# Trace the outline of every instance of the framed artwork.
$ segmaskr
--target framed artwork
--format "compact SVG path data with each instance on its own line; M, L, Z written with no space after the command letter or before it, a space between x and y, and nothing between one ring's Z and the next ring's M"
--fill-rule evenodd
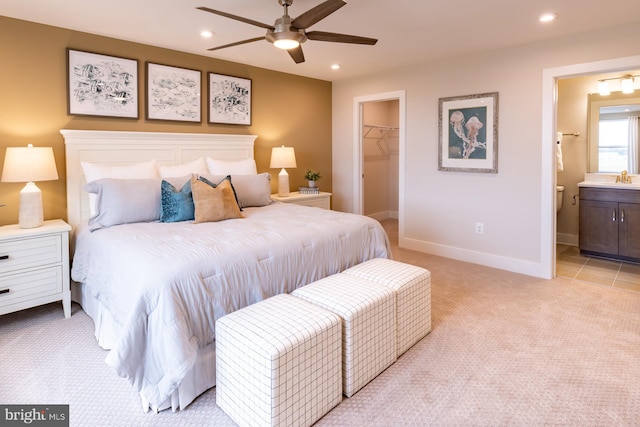
M76 50L67 49L67 80L68 114L131 118L138 118L139 103L138 94L138 61L136 60Z
M438 121L439 131L439 150L438 170L451 171L497 173L498 145L498 92L493 92L473 95L443 98L439 98L439 117Z
M146 119L153 120L163 120L197 122L201 122L201 75L200 71L146 62Z
M251 87L252 81L248 79L212 73L208 73L208 123L226 124L251 125Z

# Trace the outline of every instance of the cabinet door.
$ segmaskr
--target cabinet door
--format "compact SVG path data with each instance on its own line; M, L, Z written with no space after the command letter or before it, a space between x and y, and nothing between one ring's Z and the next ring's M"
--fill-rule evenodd
M620 215L619 222L619 254L625 256L637 258L640 258L640 205L636 204L620 203L619 208Z
M597 252L605 254L618 254L618 203L588 200L580 200L580 207L579 232L579 245L581 250Z

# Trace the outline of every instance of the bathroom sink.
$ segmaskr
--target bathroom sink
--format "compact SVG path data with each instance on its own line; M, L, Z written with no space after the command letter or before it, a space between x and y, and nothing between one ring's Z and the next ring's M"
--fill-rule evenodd
M593 187L604 188L621 189L640 190L640 175L628 175L631 179L632 183L626 183L616 182L616 178L620 176L616 174L600 173L585 173L585 180L579 183L578 182L578 187Z

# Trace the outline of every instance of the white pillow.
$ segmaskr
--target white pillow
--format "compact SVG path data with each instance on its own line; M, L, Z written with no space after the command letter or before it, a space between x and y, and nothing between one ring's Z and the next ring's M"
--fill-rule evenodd
M112 166L101 164L86 162L82 161L81 164L85 177L86 184L96 180L104 178L125 179L149 179L158 177L157 167L155 159L150 161L131 165L121 166ZM96 194L89 194L90 215L93 216L97 214L96 203Z
M208 165L209 173L213 175L220 175L224 176L229 175L253 175L257 174L257 167L254 159L246 159L238 161L229 161L217 160L207 157L206 161Z
M240 208L251 207L259 207L271 204L271 188L270 183L271 175L267 173L253 175L231 175L231 182L239 204ZM205 178L212 182L218 182L224 178L224 176L216 175L204 175Z
M173 166L165 166L159 165L158 169L161 178L176 177L180 177L185 176L191 174L205 174L209 173L207 163L204 157L179 165Z
M160 220L161 192L161 178L143 179L118 179L104 178L89 182L84 189L96 197L96 208L97 214L92 216L88 221L89 229L93 231L121 224L156 221Z

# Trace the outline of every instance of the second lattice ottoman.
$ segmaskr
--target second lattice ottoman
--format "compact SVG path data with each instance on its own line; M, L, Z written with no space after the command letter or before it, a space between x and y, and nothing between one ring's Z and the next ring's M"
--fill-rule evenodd
M395 296L393 291L383 286L350 275L335 274L294 290L293 295L339 315L343 320L342 334L343 338L343 393L350 397L379 374L396 360Z
M237 423L244 426L283 425L310 426L342 401L341 336L341 319L335 314L287 294L283 294L267 299L224 316L216 322L216 404Z
M348 274L386 286L396 291L397 351L398 357L406 351L431 331L431 274L429 270L409 264L382 258L377 258L357 265L344 271L343 274Z

